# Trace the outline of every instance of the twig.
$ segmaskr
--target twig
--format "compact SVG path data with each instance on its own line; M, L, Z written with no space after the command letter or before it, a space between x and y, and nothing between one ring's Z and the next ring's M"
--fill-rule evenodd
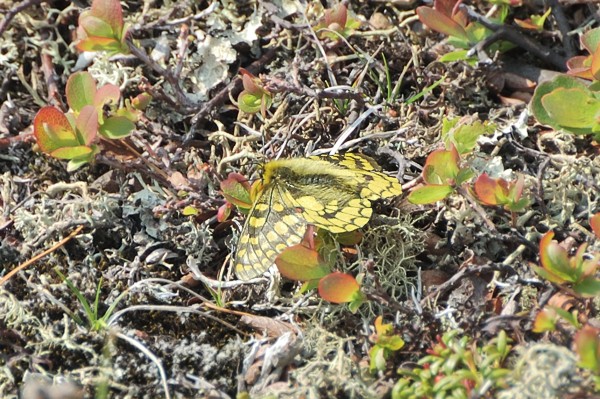
M489 229L493 232L497 231L495 226L488 218L486 213L483 209L473 198L465 188L461 186L457 187L457 192L463 196L468 201L471 206L481 218Z
M58 77L55 71L53 63L52 58L48 53L43 51L41 55L42 66L42 70L44 77L48 93L47 98L49 102L53 103L63 109L64 105L59 94L59 89L57 83Z
M183 69L183 64L187 52L189 41L188 42L189 28L187 25L182 25L180 28L180 33L177 40L177 45L178 51L176 56L177 62L175 68L174 75L177 79L181 79L181 73Z
M80 225L70 234L47 250L38 255L35 256L29 260L24 263L20 265L0 279L0 287L7 281L15 274L37 261L59 248L76 236L84 227Z
M8 11L0 24L0 36L3 34L14 17L20 12L31 6L38 5L46 0L24 0ZM48 3L52 3L52 1L47 1Z
M460 280L465 276L482 273L490 271L508 270L515 271L511 268L503 265L498 265L490 262L482 265L472 265L461 268L449 279L443 283L435 287L436 288L421 300L421 305L425 305L432 298L443 295L454 287L459 284Z
M226 101L229 97L229 93L235 93L240 91L242 87L242 80L237 75L230 83L210 100L203 104L201 108L191 121L192 126L184 141L185 142L189 141L193 136L198 126L199 122L205 118L212 110L218 107ZM276 48L271 48L257 60L244 69L255 75L267 64L274 58L277 50Z
M128 47L132 54L165 79L173 88L178 104L179 112L183 114L194 112L199 106L199 104L192 102L187 96L179 84L179 80L171 70L164 68L152 59L148 55L144 50L139 48L133 43L131 38L129 36L126 40Z
M124 314L135 311L162 312L189 313L198 315L219 323L241 335L245 335L245 333L229 323L209 313L187 306L159 305L133 305L115 312L110 318L107 323L108 327L116 324L116 323ZM209 301L203 304L210 308L215 309ZM240 312L236 312L244 315L247 313ZM236 311L230 311L227 313L233 313Z
M123 333L117 331L115 334L118 338L122 339L138 349L143 353L157 366L160 376L163 388L165 392L165 398L170 399L171 397L169 390L165 371L159 358L155 355L145 346L140 342L134 338L130 337Z
M547 167L548 167L550 160L549 156L540 164L537 176L537 189L538 203L540 204L542 215L546 216L548 213L545 201L544 200L544 196L543 175Z
M479 42L473 49L478 52L482 51L495 42L502 40L508 41L522 48L538 57L562 71L566 71L566 58L562 57L524 35L521 31L513 27L494 23L465 5L460 5L460 9L468 13L469 17L495 33L486 39Z
M570 28L568 20L565 15L563 8L559 3L558 0L548 0L548 5L552 10L552 14L556 21L558 27L561 34L561 37L565 50L566 55L569 59L577 54L573 41L572 36L567 33L571 30Z

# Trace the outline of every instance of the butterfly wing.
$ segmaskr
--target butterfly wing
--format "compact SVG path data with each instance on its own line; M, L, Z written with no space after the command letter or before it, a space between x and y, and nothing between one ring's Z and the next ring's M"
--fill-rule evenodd
M324 155L310 158L323 159L338 167L352 171L354 175L353 180L356 188L359 189L358 193L361 198L365 198L372 200L383 198L383 199L401 195L402 189L400 184L397 178L383 174L379 165L371 158L365 155L352 153L344 153L346 154Z
M308 223L303 216L291 202L290 193L278 182L273 182L265 186L249 213L239 238L234 261L234 266L237 277L243 280L248 280L259 276L268 270L274 263L276 256L286 248L301 243Z
M383 174L375 161L368 157L357 154L347 154L273 161L265 165L264 181L265 185L249 214L238 241L234 264L237 276L244 281L261 275L273 264L277 255L286 248L300 243L305 233L307 225L311 224L334 233L348 232L363 227L369 220L372 214L371 201L380 198L387 198L401 194L401 187L397 179Z
M308 223L335 233L349 232L362 227L367 223L372 215L371 201L376 199L393 197L401 194L401 186L397 179L383 174L375 161L368 157L359 154L345 153L347 154L328 155L311 157L314 161L327 163L329 166L327 175L329 179L316 190L312 187L307 191L308 185L297 185L290 189L295 205L303 210L303 214ZM308 178L318 182L313 173Z

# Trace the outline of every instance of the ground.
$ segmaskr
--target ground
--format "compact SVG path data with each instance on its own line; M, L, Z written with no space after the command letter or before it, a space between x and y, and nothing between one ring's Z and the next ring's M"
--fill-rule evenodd
M349 16L343 20L324 20L333 4L304 4L294 1L122 2L129 54L97 52L87 59L74 46L82 3L32 1L22 3L4 2L0 46L0 188L1 192L0 247L0 396L31 398L202 398L260 397L531 398L593 397L598 377L577 349L582 330L597 335L598 295L578 296L573 287L544 279L533 267L540 264L540 238L549 231L571 252L586 241L588 258L600 252L600 242L590 227L590 216L600 211L598 144L592 135L575 135L539 124L528 106L534 89L546 76L565 72L564 60L584 52L573 37L598 24L595 2L551 2L554 10L540 31L521 31L531 41L502 48L478 47L472 58L441 62L458 45L417 18L417 2L348 1ZM233 206L226 218L218 210L227 204L219 185L234 171L251 181L259 180L264 161L329 153L334 149L371 156L387 175L398 177L404 192L396 198L374 201L374 216L361 230L361 243L337 246L335 268L358 278L365 300L355 308L323 300L315 290L301 291L301 283L272 274L247 282L237 280L230 260L246 216ZM39 110L49 104L67 112L66 81L78 70L87 70L99 85L116 84L126 100L147 91L153 98L126 139L97 138L98 154L75 171L36 140L32 124ZM414 204L408 194L424 184L423 166L432 152L449 147L448 126L477 126L481 134L459 162L473 173L437 202ZM515 183L522 176L526 206L513 212L501 204L489 206L478 197L472 182L483 173ZM516 30L515 20L545 13L544 4L480 0L469 6L474 15L493 17L505 9L507 30ZM536 331L536 316L547 303L574 317L574 322L561 321L549 332ZM264 99L253 112L240 111L242 86L241 67ZM548 49L551 55L543 57L535 49Z

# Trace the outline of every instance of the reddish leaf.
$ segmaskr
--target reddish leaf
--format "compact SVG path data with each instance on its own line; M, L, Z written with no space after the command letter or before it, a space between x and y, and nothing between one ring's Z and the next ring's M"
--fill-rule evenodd
M453 145L450 150L441 149L433 151L427 158L422 175L423 175L424 181L430 184L449 185L453 185L460 170L458 164L459 160L459 156Z
M251 187L246 177L237 173L230 173L227 178L220 183L220 187L224 197L229 202L241 208L248 209L252 207L251 192Z
M115 37L120 38L122 33L123 23L122 7L119 0L93 0L91 8L91 14L101 19L110 24L115 35Z
M264 90L260 84L260 80L245 70L243 69L239 69L242 74L242 80L243 86L246 92L255 96L256 97L262 97Z
M88 37L101 37L114 39L117 37L111 25L106 21L94 15L89 11L82 13L79 18L78 22L80 27L84 30Z
M347 8L343 3L339 3L331 9L325 10L325 18L324 16L326 26L331 29L337 31L344 28L346 26L347 14Z
M339 272L334 272L322 278L319 282L318 291L320 296L327 301L334 303L343 303L352 302L357 294L360 293L360 287L354 276Z
M283 276L289 279L297 281L306 281L318 279L326 275L330 272L330 267L323 260L317 251L309 248L301 244L298 244L285 249L275 258L275 263Z
M416 9L417 16L421 22L431 29L443 34L459 38L467 38L467 34L463 26L454 20L440 12L432 8L424 6L421 6Z
M491 178L485 173L484 173L478 177L474 184L474 189L477 195L477 198L482 202L487 205L497 205L498 203L496 195L496 192L498 188L498 184L496 180Z
M580 366L591 370L595 373L600 373L600 330L589 325L585 325L574 337L575 349L579 357L579 362Z
M591 58L592 58L591 67L591 73L594 79L596 80L600 80L600 48L596 48L596 50L592 53Z
M36 140L40 148L43 152L50 153L59 148L76 146L80 144L77 138L74 130L66 116L59 110L51 106L45 106L37 113L33 123Z
M93 151L91 147L85 146L71 146L67 147L63 147L55 150L49 153L53 157L61 159L73 159L83 157L92 153ZM89 163L89 160L84 161Z
M576 56L571 58L567 62L568 74L574 76L580 77L584 79L592 80L593 76L591 70L592 56Z
M98 114L95 108L90 105L85 105L81 110L76 120L76 131L79 143L81 144L88 145L92 144L95 140L97 136L98 130Z
M218 208L217 217L217 221L219 222L223 222L228 219L231 213L231 210L233 205L229 202L227 202L220 207Z
M597 238L599 238L600 240L600 212L593 215L590 219L590 225Z
M556 324L558 320L557 313L553 309L549 308L543 308L536 316L533 324L532 331L536 333L541 333L549 331L554 331L556 328Z
M105 104L118 104L121 94L119 87L115 85L111 84L105 84L97 90L93 99L93 105L100 111Z
M106 51L116 53L121 52L125 53L126 52L119 41L115 39L111 38L102 37L96 36L90 36L79 40L76 45L77 50L82 52L85 51Z
M458 2L458 0L434 0L434 9L439 12L443 15L452 18L455 8Z

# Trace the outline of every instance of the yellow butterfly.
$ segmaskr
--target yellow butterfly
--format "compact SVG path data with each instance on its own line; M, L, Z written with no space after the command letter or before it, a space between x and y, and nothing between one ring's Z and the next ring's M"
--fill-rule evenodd
M250 211L239 238L233 263L239 279L248 280L261 275L272 266L277 256L286 248L300 243L309 224L334 233L350 232L363 227L369 220L372 214L371 201L382 198L388 198L401 195L401 186L397 179L381 173L380 168L374 160L361 154L346 153L337 155L328 155L270 161L264 167L262 187Z

